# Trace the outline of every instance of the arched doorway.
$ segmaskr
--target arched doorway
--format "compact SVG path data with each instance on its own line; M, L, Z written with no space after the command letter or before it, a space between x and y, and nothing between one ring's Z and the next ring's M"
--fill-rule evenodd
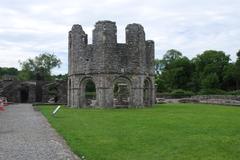
M152 103L152 94L151 90L152 90L151 84L151 80L147 78L144 80L143 95L143 101L145 106L150 106Z
M94 81L90 78L86 79L82 82L82 97L81 95L82 100L80 100L84 106L89 106L94 107L96 104L96 87Z
M90 79L88 80L87 80L85 88L85 92L86 106L94 106L96 102L96 90L95 83Z
M48 86L48 91L49 97L50 99L48 100L54 103L58 102L59 97L58 96L59 90L58 92L57 85L56 84L52 84Z
M121 77L119 78L114 81L113 92L113 103L114 107L120 108L123 107L128 107L130 105L131 99L131 85L130 80L126 79L128 78Z
M23 103L27 103L29 98L29 91L28 87L23 87L25 88L21 88L20 91L20 102Z

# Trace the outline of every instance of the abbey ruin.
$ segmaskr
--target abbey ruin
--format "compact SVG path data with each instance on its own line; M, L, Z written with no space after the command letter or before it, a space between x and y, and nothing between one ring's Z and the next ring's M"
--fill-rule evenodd
M75 107L136 107L151 106L155 101L154 72L154 42L150 40L145 41L145 35L144 28L139 24L129 24L126 28L126 43L117 43L117 28L115 22L109 21L98 21L95 25L95 27L93 31L92 44L88 44L88 36L83 30L81 25L74 25L69 33L69 52L68 91L68 106ZM86 89L91 87L91 93Z

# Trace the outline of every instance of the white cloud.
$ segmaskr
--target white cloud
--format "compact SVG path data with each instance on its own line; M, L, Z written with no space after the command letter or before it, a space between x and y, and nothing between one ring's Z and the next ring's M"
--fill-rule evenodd
M146 35L147 39L153 39L156 44L156 57L160 58L169 49L174 48L180 50L185 55L191 58L207 49L211 49L222 50L231 55L232 60L236 58L235 54L240 47L240 24L239 20L240 14L240 1L236 0L204 0L200 1L184 0L173 0L169 1L161 0L156 1L146 0L104 0L100 1L94 0L90 0L86 1L82 0L54 0L50 1L46 0L37 1L25 0L20 1L16 0L0 1L0 19L2 23L0 25L0 66L11 66L18 67L18 60L23 60L30 57L33 57L43 52L53 52L62 59L63 63L61 69L55 69L53 73L63 73L67 72L67 42L68 32L73 24L78 23L82 25L85 31L89 36L89 42L91 43L92 30L96 21L107 19L117 22L118 32L118 42L125 42L125 26L130 23L136 22L142 24L145 28Z

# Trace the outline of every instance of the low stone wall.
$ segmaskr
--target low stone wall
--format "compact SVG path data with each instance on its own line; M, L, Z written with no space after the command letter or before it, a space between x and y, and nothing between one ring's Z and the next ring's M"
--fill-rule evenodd
M196 103L213 104L230 105L240 106L240 96L228 95L200 95L196 96L193 96L190 98L172 99L158 98L156 100L158 104L163 103Z
M202 95L200 96L192 96L191 99L193 99L197 101L199 101L199 103L215 104L232 105L239 105L240 107L240 96L228 95Z
M240 101L240 95L199 95L197 96L192 96L191 98L202 100L214 99L229 100L233 100Z

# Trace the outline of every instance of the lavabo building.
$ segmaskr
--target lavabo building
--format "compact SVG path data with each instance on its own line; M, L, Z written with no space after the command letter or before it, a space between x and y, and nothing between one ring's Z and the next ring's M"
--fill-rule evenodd
M145 40L145 35L144 28L139 24L130 24L125 27L126 37L126 43L117 43L117 30L116 23L111 21L98 21L95 25L92 36L92 44L88 44L88 36L84 31L81 25L74 25L69 33L69 38L68 69L68 106L75 107L107 107L111 108L118 107L138 107L151 106L155 101L154 70L154 42L151 40ZM91 98L87 96L89 92L87 90L89 83L95 90Z

